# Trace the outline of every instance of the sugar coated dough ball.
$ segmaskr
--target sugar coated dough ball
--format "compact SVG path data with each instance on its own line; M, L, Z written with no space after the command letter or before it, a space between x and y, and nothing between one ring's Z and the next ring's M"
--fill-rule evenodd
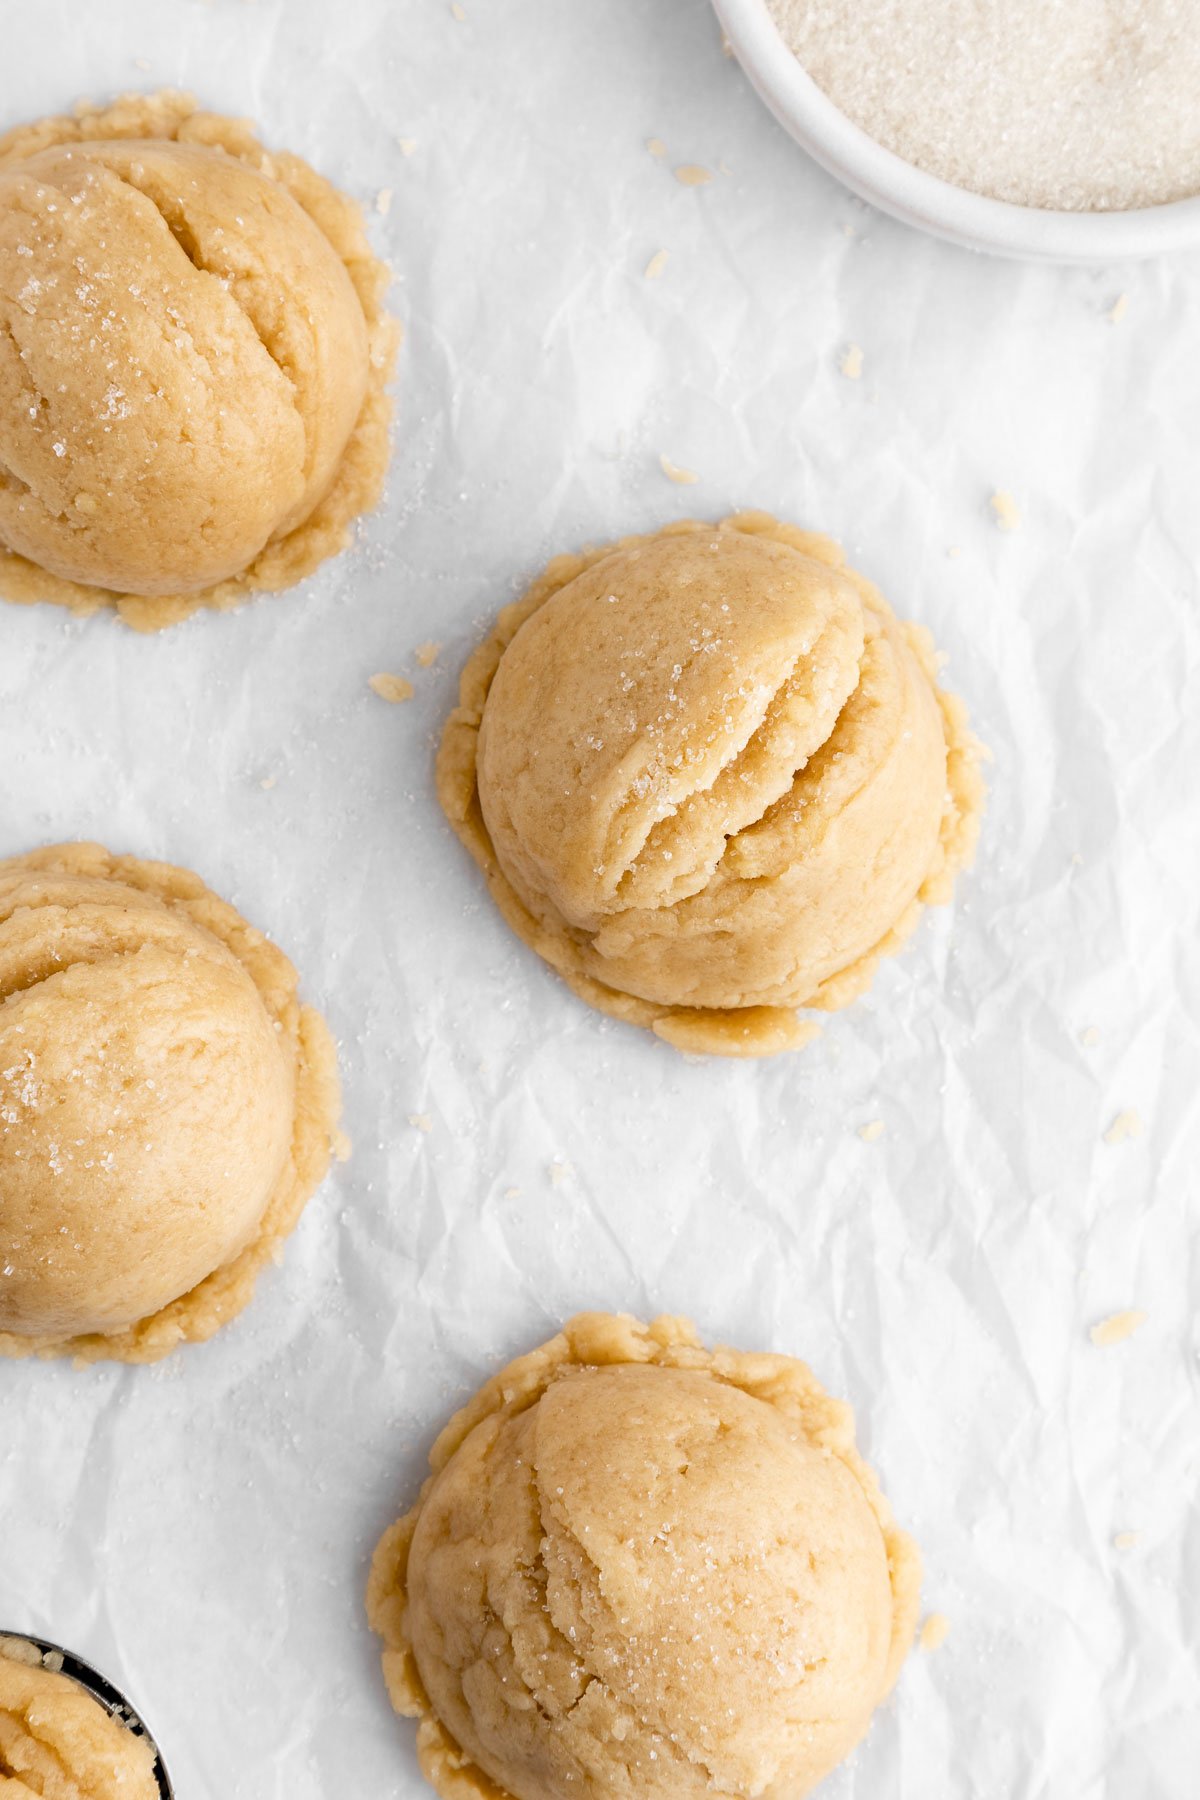
M880 957L900 946L924 903L949 899L955 873L972 856L982 799L978 749L959 702L939 689L932 643L921 629L899 624L879 592L844 565L836 544L751 513L712 526L689 523L552 564L469 662L439 756L439 791L445 811L485 872L505 917L593 1006L651 1028L683 1049L754 1055L796 1045L813 1032L794 1009L841 1007L865 988Z
M378 282L356 208L293 158L268 156L242 128L167 95L99 113L25 127L0 142L0 453L0 592L60 599L83 608L123 596L133 623L152 624L259 585L281 585L330 552L352 513L371 501L382 461L367 481L359 427L373 426L391 350L378 309Z
M394 1705L421 1721L417 1746L424 1774L447 1800L508 1793L516 1800L569 1800L580 1793L680 1800L720 1795L799 1800L859 1741L913 1641L920 1563L912 1541L895 1527L872 1473L855 1451L850 1410L826 1396L803 1363L784 1357L703 1351L687 1322L663 1318L648 1328L622 1316L580 1315L560 1336L496 1376L438 1439L419 1504L384 1536L374 1558L368 1603Z
M320 1017L296 1003L296 975L285 957L187 872L75 844L0 863L0 1349L149 1360L183 1339L205 1337L248 1300L257 1270L289 1230L326 1167L339 1100L331 1046Z
M113 1716L77 1681L23 1655L34 1648L19 1640L0 1639L0 1792L9 1800L58 1795L65 1800L157 1800L160 1792L152 1745Z

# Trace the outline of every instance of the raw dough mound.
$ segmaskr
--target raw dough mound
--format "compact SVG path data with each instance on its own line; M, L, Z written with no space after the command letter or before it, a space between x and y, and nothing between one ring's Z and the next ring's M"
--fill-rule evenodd
M916 925L922 904L949 900L955 874L973 855L983 797L979 753L960 702L938 688L933 643L920 627L899 624L877 589L846 566L837 545L759 514L741 514L714 526L691 521L580 556L557 558L469 661L439 755L441 805L484 873L505 919L594 1007L652 1029L683 1050L758 1056L805 1042L816 1028L797 1019L795 1008L836 1009L864 991L881 956L896 950Z
M168 93L23 127L0 139L0 592L16 600L55 600L83 613L114 605L132 625L153 630L202 606L229 607L256 589L287 587L345 544L350 521L377 499L387 455L385 383L394 357L394 327L380 306L388 274L370 253L359 209L294 156L264 152L243 123L198 111L188 97Z
M804 1364L787 1357L703 1350L687 1322L662 1318L647 1328L626 1317L580 1315L557 1338L499 1373L439 1436L418 1505L386 1534L375 1553L368 1596L370 1622L383 1639L386 1683L398 1712L419 1718L418 1751L423 1772L445 1800L568 1800L579 1795L668 1800L720 1796L799 1800L860 1740L913 1641L921 1568L914 1543L895 1527L873 1474L855 1451L851 1411L825 1394Z
M153 1746L112 1715L77 1681L25 1656L37 1651L22 1640L0 1639L0 1792L8 1800L157 1800L160 1792Z
M206 1339L249 1301L262 1265L276 1254L326 1170L340 1102L332 1043L320 1016L297 1002L297 975L286 957L189 872L80 843L0 862L0 1354L38 1353L144 1362L163 1356L180 1341Z

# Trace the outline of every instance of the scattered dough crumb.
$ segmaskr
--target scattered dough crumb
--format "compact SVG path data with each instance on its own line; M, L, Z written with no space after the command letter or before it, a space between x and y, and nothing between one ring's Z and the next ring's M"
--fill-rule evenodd
M1109 1145L1116 1145L1141 1135L1144 1128L1142 1118L1136 1109L1130 1108L1119 1112L1103 1135L1103 1141Z
M146 58L142 57L134 58L133 66L138 70L144 72L149 71L151 67L150 61Z
M393 196L393 189L384 187L380 189L376 195L375 206L377 213L385 217L390 210Z
M330 1141L331 1153L335 1161L339 1163L344 1163L348 1161L352 1153L353 1146L350 1138L344 1131L339 1128L332 1133Z
M261 778L259 785L262 790L269 791L277 785L278 776L272 773Z
M1130 1309L1112 1315L1091 1327L1089 1335L1092 1343L1099 1347L1109 1347L1126 1341L1146 1322L1147 1314L1138 1310Z
M946 1615L939 1613L932 1613L924 1620L919 1633L919 1646L922 1651L928 1653L938 1650L945 1642L952 1626Z
M993 510L998 526L1004 531L1012 531L1017 529L1021 521L1020 511L1012 495L1005 490L998 490L991 495L989 503Z
M695 187L709 184L713 178L711 171L701 165L691 164L679 165L674 171L675 177L683 186Z
M696 483L699 479L698 475L692 471L678 466L673 463L664 455L660 455L660 464L663 472L669 480L681 485L688 485Z
M465 21L466 15L465 9L459 2L459 0L453 0L450 9L451 15L456 21L461 22Z
M956 559L962 555L961 547L956 545L947 546L946 555L948 559Z
M718 172L724 176L730 177L733 173L731 166L722 158L718 164Z
M521 1196L522 1191L519 1186L509 1186L504 1191L504 1199L513 1200Z
M412 698L414 691L412 683L402 676L384 672L378 672L371 677L368 684L372 691L387 702L396 703L407 701Z
M885 1121L877 1118L866 1123L859 1128L859 1135L862 1140L869 1143L876 1141L885 1133Z
M441 649L441 642L429 641L419 645L415 652L415 660L421 668L429 668L433 666L437 659Z
M555 1187L559 1187L572 1176L574 1172L571 1163L555 1157L550 1163L548 1172L552 1183Z
M733 45L727 34L722 33L721 48L722 46L722 54L729 59L734 59L735 53Z
M1132 1549L1139 1544L1141 1536L1140 1532L1136 1530L1125 1530L1116 1534L1112 1540L1114 1548L1121 1551Z
M1097 1026L1091 1025L1082 1029L1079 1033L1078 1040L1081 1046L1088 1048L1095 1047L1101 1040L1101 1034Z
M861 347L856 343L850 343L846 348L841 356L839 365L842 375L848 379L858 381L862 376L864 361L864 355Z
M430 1115L423 1113L408 1115L408 1123L417 1130L423 1133L429 1133L432 1129L432 1120Z
M410 156L414 153L418 146L418 140L412 138L406 137L398 139L398 147L402 155L406 157Z
M1114 325L1119 324L1126 316L1129 306L1129 297L1127 293L1121 293L1117 298L1108 313L1108 320Z
M646 141L646 147L651 156L658 158L664 158L667 154L667 145L660 137L652 137Z
M664 272L668 259L669 253L664 249L660 249L651 258L644 271L645 280L658 280Z

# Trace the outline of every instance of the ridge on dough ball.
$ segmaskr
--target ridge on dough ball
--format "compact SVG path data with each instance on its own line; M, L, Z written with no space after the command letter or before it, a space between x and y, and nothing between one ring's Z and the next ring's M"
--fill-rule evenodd
M227 605L256 587L286 585L341 546L350 517L374 501L386 456L386 402L381 393L394 353L394 330L379 306L386 271L370 257L358 209L293 157L268 155L237 122L201 113L183 96L163 95L18 129L0 142L0 592L17 599L55 598L82 611L116 603L131 622L151 628L203 605Z
M186 871L110 854L96 845L67 845L0 862L0 1351L152 1360L183 1339L205 1338L248 1301L260 1266L272 1256L325 1173L339 1102L332 1047L320 1017L297 1002L295 970L280 952Z
M845 565L837 545L759 514L741 514L713 526L691 521L552 563L469 661L438 757L439 796L452 824L482 868L505 919L590 1003L687 1049L757 1056L797 1044L813 1033L795 1009L842 1007L865 989L880 958L901 946L925 905L949 899L955 874L972 858L983 797L978 748L961 703L938 687L933 644L920 628L900 625L877 589Z
M852 1418L795 1358L703 1349L687 1321L583 1314L554 1339L497 1374L441 1433L418 1504L382 1538L367 1591L370 1621L383 1640L385 1677L396 1710L419 1719L418 1752L424 1774L445 1800L566 1800L578 1793L698 1800L709 1794L801 1800L860 1740L913 1642L921 1574L915 1544L895 1526L874 1476L854 1447Z
M149 1741L126 1727L74 1678L11 1653L29 1648L22 1640L0 1640L0 1789L8 1800L49 1795L80 1795L92 1800L158 1800L161 1791L156 1773L156 1755Z

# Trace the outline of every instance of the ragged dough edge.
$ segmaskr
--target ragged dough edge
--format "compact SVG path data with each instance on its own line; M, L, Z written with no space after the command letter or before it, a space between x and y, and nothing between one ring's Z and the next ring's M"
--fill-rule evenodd
M653 533L625 537L609 544L554 558L521 598L501 611L490 634L470 656L461 675L459 703L446 722L437 760L437 793L447 818L485 877L494 903L512 930L549 963L579 997L606 1015L652 1030L660 1038L687 1053L753 1058L801 1048L820 1033L820 1024L801 1018L793 1007L695 1008L660 1005L606 986L579 968L572 939L553 932L529 913L500 868L480 807L476 769L478 735L488 694L503 654L524 622L584 571L613 554L670 536L714 529L708 522L684 519ZM868 990L880 961L897 952L915 931L925 906L950 902L956 875L972 864L986 795L980 767L984 749L971 731L964 702L939 687L939 656L925 627L901 623L904 638L930 682L941 712L947 748L947 789L936 859L912 904L870 951L820 984L805 1006L824 1013L842 1009ZM845 573L873 606L890 615L888 604L870 582L847 567L840 544L757 511L737 513L719 521L716 527L771 538Z
M556 1337L501 1369L447 1424L429 1452L430 1471L414 1506L384 1533L373 1555L366 1600L369 1623L383 1643L382 1666L389 1697L398 1714L418 1720L417 1751L422 1773L444 1800L511 1800L507 1792L467 1757L433 1712L419 1675L407 1627L407 1564L417 1521L434 1481L472 1431L487 1418L508 1419L532 1407L565 1369L643 1363L701 1371L774 1407L799 1423L811 1443L839 1459L859 1484L880 1526L893 1596L893 1629L881 1701L893 1686L914 1640L919 1613L921 1557L914 1539L897 1526L876 1475L855 1446L853 1409L827 1394L804 1362L792 1357L722 1348L706 1350L690 1320L663 1315L647 1325L626 1314L582 1313L571 1319Z
M78 843L38 851L0 863L0 875L8 868L113 880L151 894L181 911L229 950L253 980L269 1017L278 1025L282 1043L291 1049L295 1074L294 1124L290 1155L265 1210L256 1236L238 1255L167 1306L121 1331L73 1336L28 1336L0 1331L0 1356L72 1357L80 1365L105 1360L142 1364L158 1361L184 1342L204 1342L248 1306L263 1268L282 1259L283 1246L313 1193L325 1178L333 1152L344 1154L337 1126L342 1106L334 1042L322 1015L297 1000L298 976L288 957L191 872L173 865L112 854L97 843Z
M193 96L173 89L151 95L127 94L105 108L82 102L73 115L53 116L0 135L0 170L56 145L114 139L158 139L218 148L281 183L320 229L345 266L362 307L368 330L369 367L367 396L330 487L309 517L279 541L268 543L248 569L205 590L184 595L130 595L65 580L0 545L0 595L18 604L55 603L82 617L110 608L137 631L153 632L186 619L200 609L232 611L258 592L276 592L293 586L350 544L352 523L378 503L388 463L391 402L387 392L402 336L402 326L384 310L383 297L392 279L389 269L370 249L361 208L292 153L266 151L247 121L200 110Z

